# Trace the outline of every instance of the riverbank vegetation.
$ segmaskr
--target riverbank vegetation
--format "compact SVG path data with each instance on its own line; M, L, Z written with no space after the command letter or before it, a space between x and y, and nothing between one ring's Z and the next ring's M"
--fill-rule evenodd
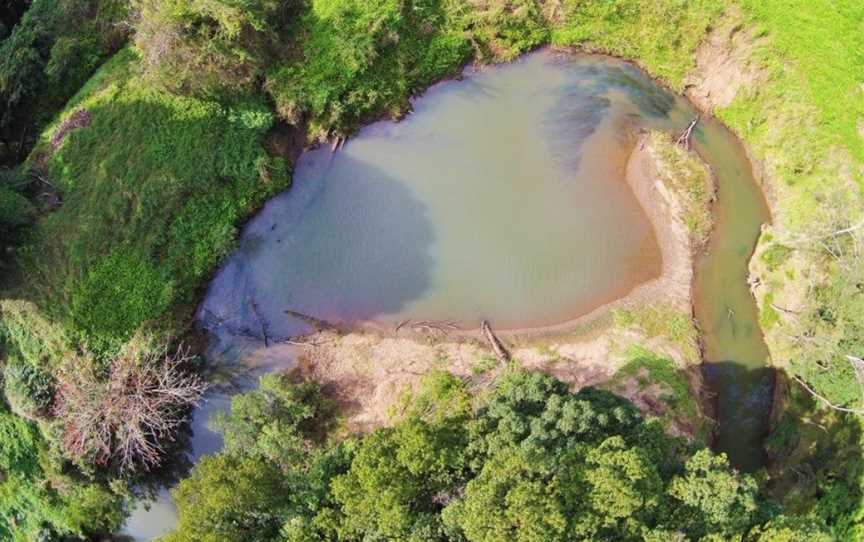
M508 457L471 448L472 438L520 447L524 437L502 436L493 424L469 433L487 415L481 406L434 421L418 415L364 439L324 446L305 433L297 412L288 433L258 438L258 428L243 429L269 450L228 451L203 462L177 492L182 517L176 540L207 540L208 518L194 519L198 488L218 488L204 510L220 510L232 468L255 514L241 532L277 536L359 537L363 534L458 532L469 539L493 540L502 524L528 541L577 533L660 537L678 527L695 536L807 532L805 525L829 524L836 540L861 537L861 419L824 406L864 408L855 358L864 357L864 315L860 251L864 170L863 7L855 1L647 0L334 0L280 1L32 0L3 11L0 32L0 287L0 334L5 402L0 413L0 537L23 540L81 537L115 531L123 520L126 499L155 472L122 468L116 452L128 425L109 425L107 440L75 440L83 412L99 417L114 401L67 401L76 389L107 393L137 340L154 348L136 359L154 376L168 369L191 388L195 357L174 364L181 337L187 340L193 311L205 282L236 239L237 227L268 198L290 184L291 161L304 142L343 138L371 119L404 115L411 97L442 77L454 76L466 62L504 62L543 44L582 47L632 58L671 87L682 91L696 65L693 55L712 27L747 33L754 45L751 63L763 73L716 113L741 136L763 166L776 220L760 241L757 296L773 361L824 399L815 399L794 378L770 441L774 460L766 488L801 521L777 517L765 526L763 501L749 478L731 473L722 460L702 452L655 455L674 444L657 432L645 446L632 437L651 425L635 419L590 438L607 453L601 457L577 446L569 455L560 446L576 433L540 447L555 459L533 463L521 451ZM724 507L707 511L695 500L697 479L735 489ZM588 493L547 492L545 484L565 479L564 466L578 473ZM144 436L150 446L182 441L175 427ZM663 525L660 510L684 502L690 514ZM392 479L405 481L379 502L371 497ZM548 384L554 401L580 401ZM301 481L295 502L278 495ZM288 469L271 454L297 458ZM548 530L531 533L519 528L524 522ZM551 520L523 522L532 511ZM384 472L383 458L393 459L394 472ZM633 521L618 520L636 506Z
M778 540L788 533L806 534L811 540L829 540L824 527L817 522L779 515L777 508L760 496L755 478L732 471L724 458L667 435L659 424L644 420L626 400L589 387L575 394L551 376L516 371L503 376L486 398L472 399L461 381L443 373L431 373L393 424L360 438L327 444L313 421L327 415L328 407L313 383L293 383L287 375L265 376L260 389L234 398L230 414L216 421L226 439L225 451L204 459L174 492L180 515L178 528L165 541L235 540L282 541L385 539L425 541L549 541L581 539L663 540L682 535L692 539Z

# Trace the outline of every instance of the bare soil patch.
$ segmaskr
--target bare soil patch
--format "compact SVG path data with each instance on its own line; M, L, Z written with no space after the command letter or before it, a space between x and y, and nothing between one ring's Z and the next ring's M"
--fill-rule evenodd
M742 89L753 88L764 78L764 73L757 64L751 61L757 41L751 33L742 27L740 12L731 7L729 13L722 18L720 25L711 31L696 52L696 69L691 73L686 82L686 93L691 101L704 111L710 113L717 109L730 105Z

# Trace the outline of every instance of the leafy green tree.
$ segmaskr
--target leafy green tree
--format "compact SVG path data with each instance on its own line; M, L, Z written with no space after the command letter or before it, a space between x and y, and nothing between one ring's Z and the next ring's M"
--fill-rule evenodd
M262 378L262 388L234 398L231 411L215 423L226 435L226 450L202 462L174 493L181 519L169 542L230 539L277 540L284 542L344 542L391 540L414 542L549 542L579 540L665 541L670 540L744 540L748 533L779 541L810 532L805 524L778 520L754 530L772 511L760 507L755 480L732 470L725 458L704 449L696 452L661 431L659 424L642 419L629 403L606 392L592 389L572 394L563 383L549 376L516 371L503 377L475 411L467 407L464 385L455 377L434 373L402 406L394 425L357 438L329 444L308 435L322 412L319 388L281 375Z
M462 476L466 435L462 419L456 418L434 425L418 419L406 420L393 429L379 430L363 439L347 473L334 479L331 487L334 498L341 506L342 518L339 533L341 539L370 539L435 540L443 539L443 530L438 513L442 503L450 498Z
M764 525L756 526L749 534L749 538L754 542L830 542L836 539L830 535L823 521L814 517L782 515L772 519Z
M38 128L46 123L86 81L104 60L119 49L125 40L126 26L120 23L128 14L128 0L96 0L85 2L78 0L33 0L32 4L8 37L0 43L0 141L6 140L8 153L21 139L21 134L35 136ZM16 161L26 155L25 149L15 147L13 155L5 158Z
M581 442L598 442L610 434L629 434L642 424L641 418L632 404L609 393L589 388L572 395L564 383L542 373L516 372L502 378L488 402L480 408L475 420L470 423L472 466L478 468L486 458L501 450L516 446L543 459L552 458Z
M525 452L518 450L509 450L496 454L487 461L478 475L467 484L464 497L457 500L447 506L442 513L444 522L451 530L463 533L467 540L479 542L503 542L507 541L530 542L551 542L568 540L570 509L565 493L576 488L563 486L549 472L527 458Z
M232 400L230 413L220 413L213 420L213 428L224 435L225 451L264 459L286 470L303 461L313 445L313 440L325 434L332 421L333 405L322 396L320 384L313 381L295 382L290 375L283 373L272 373L261 377L258 389L236 397Z
M709 450L700 450L687 460L684 474L676 477L672 480L668 493L682 505L675 507L674 521L677 525L685 528L687 532L699 535L714 533L727 536L744 532L752 524L758 508L757 497L757 484L752 477L738 474L731 469L725 456L713 455Z
M605 538L636 539L646 527L653 527L664 506L663 492L664 484L650 454L638 446L629 447L621 436L614 436L606 440L587 454L584 480L588 482L590 488L587 502L592 512L587 518L591 523L581 525L579 530L594 537L601 534Z
M191 477L182 481L172 493L178 509L178 520L177 529L165 538L165 542L222 542L228 540L263 542L275 540L282 526L282 518L289 500L290 488L278 467L253 457L242 458L234 454L223 453L212 456L205 456L196 466Z

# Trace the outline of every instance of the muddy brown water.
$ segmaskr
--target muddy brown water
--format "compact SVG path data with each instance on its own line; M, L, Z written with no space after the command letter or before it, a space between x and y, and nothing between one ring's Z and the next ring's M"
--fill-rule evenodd
M696 114L691 104L662 88L631 64L596 54L565 56L542 50L509 64L467 72L462 80L438 84L413 103L413 113L401 122L381 122L368 126L336 153L325 147L302 154L290 190L275 198L245 227L239 245L213 281L199 312L201 324L213 335L210 362L250 368L248 376L292 364L291 347L262 348L262 336L272 342L308 331L308 325L284 311L294 311L329 321L391 325L406 318L452 320L466 329L488 318L498 329L540 327L567 321L620 297L660 273L661 257L650 223L627 185L623 174L636 129L682 130ZM718 429L714 446L742 470L754 470L764 462L761 440L766 432L772 385L755 305L747 285L747 263L768 211L745 153L733 135L718 123L706 118L696 129L693 145L714 170L718 183L715 226L707 251L696 264L695 313L703 334L707 381L717 396ZM176 518L165 492L150 512L137 507L125 531L140 540L149 540L171 529ZM205 428L210 413L227 407L227 394L216 394L194 417L193 458L219 450L220 438Z

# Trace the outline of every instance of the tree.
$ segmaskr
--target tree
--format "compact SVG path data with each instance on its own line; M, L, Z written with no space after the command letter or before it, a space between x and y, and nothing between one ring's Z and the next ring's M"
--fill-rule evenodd
M317 390L283 376L262 381L262 389L234 398L231 411L218 424L226 433L226 451L201 463L175 493L180 515L177 531L168 538L169 542L224 540L280 540L284 542L345 542L391 540L414 542L549 542L577 540L664 541L741 539L771 511L760 508L754 479L731 470L725 458L704 450L694 452L658 429L660 425L643 420L627 402L599 389L570 393L565 384L549 376L518 372L506 375L474 411L465 407L464 387L456 379L438 374L426 380L393 426L338 443L305 439L303 425L314 418ZM765 527L765 537L810 531L785 523Z
M641 425L642 420L632 404L609 393L589 388L572 395L563 382L542 373L516 372L502 379L485 405L479 409L475 420L470 423L472 464L476 469L490 456L501 450L516 446L536 455L540 459L552 458L580 442L598 442L610 434L629 434Z
M687 460L684 474L676 477L672 481L669 488L669 494L682 504L675 508L674 521L676 525L684 527L688 533L692 533L699 536L711 533L728 536L744 532L752 524L758 508L757 495L757 484L752 477L738 474L730 469L726 457L714 455L709 450L700 450Z
M0 153L0 161L18 164L24 157L31 141L27 136L33 137L84 83L102 62L121 47L126 38L126 25L121 23L127 15L128 0L35 0L5 40L0 41L0 142L6 142L5 153Z
M438 512L444 503L452 497L462 476L464 462L465 430L461 419L457 418L434 424L416 418L404 421L392 430L379 430L363 439L347 473L334 479L331 486L334 499L341 506L342 520L338 531L341 539L368 539L445 540Z
M646 528L653 527L665 504L663 497L664 484L650 454L638 446L629 447L621 436L613 436L589 451L586 457L586 471L583 477L590 487L587 503L592 511L586 524L580 525L580 530L593 538L600 534L602 538L637 539Z
M287 373L273 373L261 377L259 389L237 396L232 400L230 413L218 413L212 424L213 428L223 434L226 452L262 458L286 470L305 460L305 455L313 448L315 438L325 434L332 421L333 405L323 397L320 385L313 381L296 382Z
M463 533L467 540L479 542L552 542L569 540L568 536L571 513L575 511L567 506L567 499L563 493L573 488L562 487L552 475L527 458L523 451L511 450L496 454L487 461L478 475L467 484L464 497L452 502L442 513L444 522L454 531Z
M172 494L178 509L178 522L176 530L165 538L165 542L221 542L230 540L254 542L266 542L276 540L282 524L282 518L290 496L290 488L278 467L253 457L243 458L233 454L224 453L213 456L205 456L196 466L191 476L181 482Z
M67 457L74 461L116 466L121 472L158 467L163 460L169 443L185 419L186 409L197 403L207 387L197 375L191 374L183 367L193 359L183 349L169 354L167 344L151 345L143 337L135 337L110 361L107 378L101 378L97 360L90 356L70 356L59 372L55 413L63 425L63 448Z

